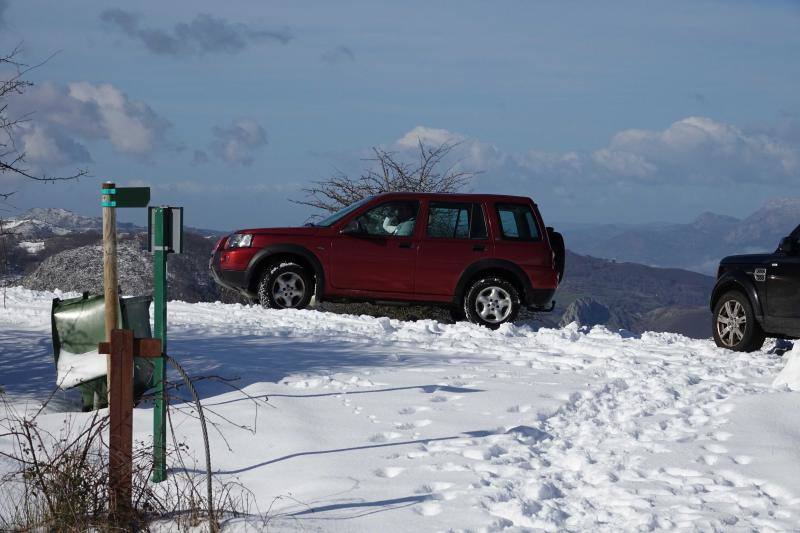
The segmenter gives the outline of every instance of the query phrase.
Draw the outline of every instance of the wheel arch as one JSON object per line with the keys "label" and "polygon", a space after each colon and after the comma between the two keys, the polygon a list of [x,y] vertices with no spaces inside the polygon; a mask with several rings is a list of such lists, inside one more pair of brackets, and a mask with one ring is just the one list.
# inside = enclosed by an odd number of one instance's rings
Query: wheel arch
{"label": "wheel arch", "polygon": [[324,270],[320,261],[312,252],[303,246],[291,244],[279,244],[265,247],[254,255],[247,268],[245,278],[247,282],[248,291],[255,294],[261,278],[268,265],[281,261],[290,261],[298,263],[311,271],[315,278],[315,293],[317,300],[321,299],[324,288]]}
{"label": "wheel arch", "polygon": [[520,267],[509,261],[498,259],[483,259],[473,263],[464,270],[461,275],[455,289],[453,299],[453,304],[459,306],[461,305],[468,289],[478,279],[493,275],[500,277],[507,280],[514,285],[520,293],[520,299],[523,304],[527,303],[528,298],[531,294],[533,287],[528,277]]}
{"label": "wheel arch", "polygon": [[748,299],[752,307],[757,320],[761,322],[763,315],[763,311],[761,299],[757,290],[752,281],[741,273],[724,275],[717,283],[712,292],[710,303],[710,309],[713,312],[721,296],[730,291],[738,291],[745,295]]}

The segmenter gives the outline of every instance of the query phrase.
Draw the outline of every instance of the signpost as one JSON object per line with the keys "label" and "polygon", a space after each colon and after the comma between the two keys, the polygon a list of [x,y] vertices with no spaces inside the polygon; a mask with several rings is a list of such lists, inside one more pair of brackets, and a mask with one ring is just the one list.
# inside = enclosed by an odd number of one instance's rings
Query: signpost
{"label": "signpost", "polygon": [[[116,213],[113,197],[116,192],[116,188],[114,182],[107,182],[102,185],[102,198],[101,202],[103,217],[103,253],[105,337],[106,341],[111,341],[111,331],[118,327],[118,287],[117,254]],[[112,373],[110,356],[107,360],[107,394],[110,394]],[[110,401],[110,396],[105,399]]]}
{"label": "signpost", "polygon": [[132,455],[133,365],[133,357],[145,357],[163,360],[161,342],[157,339],[135,339],[131,330],[112,329],[109,342],[100,343],[98,352],[109,355],[111,372],[109,386],[109,512],[114,523],[120,524],[129,522],[132,517],[131,501],[132,489]]}
{"label": "signpost", "polygon": [[167,349],[166,321],[167,317],[167,291],[166,270],[168,253],[183,253],[183,207],[150,207],[148,213],[148,244],[154,258],[154,339],[133,339],[132,332],[117,330],[119,326],[116,220],[116,208],[143,208],[149,205],[151,190],[147,187],[118,187],[111,181],[102,185],[104,286],[106,342],[101,344],[99,352],[109,354],[107,373],[111,422],[109,476],[112,494],[112,515],[121,509],[118,505],[130,505],[130,481],[132,434],[132,356],[154,357],[154,370],[152,384],[155,390],[153,461],[154,459],[153,482],[160,482],[166,479],[166,411],[165,390],[166,372],[164,355]]}
{"label": "signpost", "polygon": [[[166,328],[167,310],[167,284],[166,279],[167,253],[182,253],[182,208],[163,207],[149,207],[148,228],[148,244],[154,258],[154,336],[161,341],[164,354],[167,350],[167,332]],[[164,399],[164,391],[166,370],[164,357],[155,361],[153,380],[155,387],[155,402],[153,423],[154,453],[153,481],[157,483],[166,480],[166,403]]]}
{"label": "signpost", "polygon": [[107,354],[107,384],[110,422],[109,431],[109,484],[110,500],[109,513],[114,522],[123,523],[131,519],[132,431],[133,388],[133,356],[157,356],[163,361],[161,347],[145,342],[136,344],[138,350],[134,348],[133,331],[119,330],[119,303],[117,257],[116,208],[146,207],[149,202],[150,194],[149,188],[117,188],[114,182],[104,182],[101,191],[101,205],[103,212],[103,249],[105,342],[99,346],[99,353]]}

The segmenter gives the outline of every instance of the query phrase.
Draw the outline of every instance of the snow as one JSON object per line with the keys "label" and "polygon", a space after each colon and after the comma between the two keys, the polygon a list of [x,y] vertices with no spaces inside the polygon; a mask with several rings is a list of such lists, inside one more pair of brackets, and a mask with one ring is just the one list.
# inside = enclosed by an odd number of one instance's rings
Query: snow
{"label": "snow", "polygon": [[785,387],[791,390],[800,391],[800,343],[789,352],[785,354],[786,363],[782,371],[778,374],[773,382],[773,387]]}
{"label": "snow", "polygon": [[18,246],[26,251],[31,254],[35,254],[44,250],[46,244],[42,241],[35,241],[37,242],[29,241],[22,241],[18,243]]}
{"label": "snow", "polygon": [[[800,520],[800,394],[772,385],[781,370],[795,364],[797,348],[782,358],[775,342],[750,355],[720,350],[709,340],[692,340],[676,334],[611,332],[602,327],[546,329],[507,325],[494,332],[466,323],[447,325],[428,320],[415,322],[307,311],[273,311],[238,305],[169,303],[169,352],[194,376],[239,377],[243,391],[232,391],[217,379],[197,382],[208,416],[220,423],[221,433],[211,430],[211,454],[217,480],[240,482],[254,493],[258,511],[268,511],[270,531],[611,531],[644,531],[664,529],[785,531],[795,529]],[[33,406],[52,390],[55,377],[49,344],[49,306],[53,295],[14,288],[8,290],[6,309],[0,309],[0,382],[15,406]],[[200,465],[203,456],[199,425],[188,410],[172,410],[178,440],[186,440]],[[74,392],[60,392],[40,423],[57,428],[64,422],[63,410],[76,408]],[[138,407],[134,413],[135,439],[149,440],[153,412]],[[240,518],[228,524],[230,530],[264,530],[254,518]]]}
{"label": "snow", "polygon": [[74,354],[65,350],[61,350],[57,365],[57,371],[56,384],[63,389],[68,389],[76,386],[83,382],[89,381],[107,374],[107,355],[99,354],[97,350],[81,354]]}

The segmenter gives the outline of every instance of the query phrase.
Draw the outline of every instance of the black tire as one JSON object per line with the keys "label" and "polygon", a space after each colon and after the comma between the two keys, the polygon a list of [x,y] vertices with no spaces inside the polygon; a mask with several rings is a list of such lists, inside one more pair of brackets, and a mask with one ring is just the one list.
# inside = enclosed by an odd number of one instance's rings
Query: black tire
{"label": "black tire", "polygon": [[465,321],[466,319],[466,314],[464,310],[463,306],[454,306],[449,308],[449,313],[451,318],[455,323]]}
{"label": "black tire", "polygon": [[313,278],[307,270],[299,264],[287,262],[282,262],[268,267],[263,275],[258,287],[258,295],[259,301],[264,308],[279,309],[291,308],[296,309],[302,309],[308,306],[314,291]]}
{"label": "black tire", "polygon": [[565,268],[565,243],[562,233],[556,232],[553,228],[549,227],[547,229],[551,248],[554,254],[554,264],[555,268],[558,273],[558,278],[559,284],[563,279]]}
{"label": "black tire", "polygon": [[740,352],[750,352],[758,350],[763,346],[766,336],[756,318],[751,304],[747,296],[739,291],[729,291],[722,295],[715,305],[712,320],[712,326],[714,341],[718,347]]}
{"label": "black tire", "polygon": [[493,277],[488,277],[475,281],[468,290],[464,302],[464,313],[470,322],[496,330],[501,324],[515,321],[520,309],[520,299],[519,292],[513,284],[503,278]]}

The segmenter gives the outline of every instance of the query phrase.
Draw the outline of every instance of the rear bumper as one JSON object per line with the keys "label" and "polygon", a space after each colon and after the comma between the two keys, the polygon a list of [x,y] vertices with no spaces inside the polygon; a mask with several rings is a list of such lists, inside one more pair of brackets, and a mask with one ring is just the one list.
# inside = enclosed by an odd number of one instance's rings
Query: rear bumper
{"label": "rear bumper", "polygon": [[552,305],[553,299],[556,289],[531,289],[526,291],[526,295],[524,305],[533,310],[541,312],[548,311],[552,311],[553,307]]}

